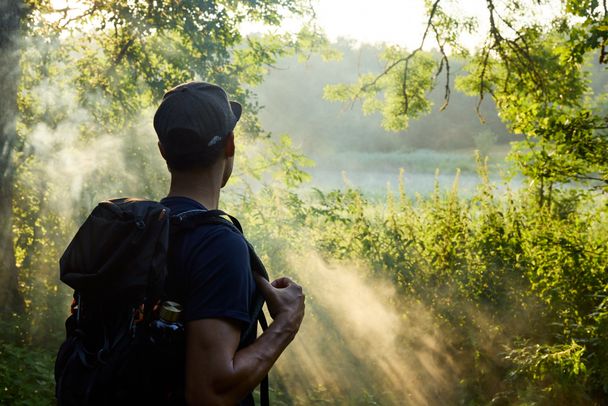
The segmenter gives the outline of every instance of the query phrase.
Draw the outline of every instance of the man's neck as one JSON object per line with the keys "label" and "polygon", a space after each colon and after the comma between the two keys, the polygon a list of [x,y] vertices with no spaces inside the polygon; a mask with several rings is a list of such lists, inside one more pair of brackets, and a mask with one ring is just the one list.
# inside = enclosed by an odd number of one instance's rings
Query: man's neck
{"label": "man's neck", "polygon": [[200,203],[208,209],[217,209],[220,197],[221,181],[221,176],[214,175],[214,171],[208,171],[184,172],[173,172],[171,176],[171,183],[168,197],[182,196],[190,198]]}

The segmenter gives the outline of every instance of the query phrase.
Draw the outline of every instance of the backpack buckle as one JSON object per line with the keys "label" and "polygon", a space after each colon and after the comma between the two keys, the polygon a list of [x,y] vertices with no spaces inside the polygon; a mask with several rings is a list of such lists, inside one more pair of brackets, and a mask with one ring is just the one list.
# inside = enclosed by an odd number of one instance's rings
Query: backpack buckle
{"label": "backpack buckle", "polygon": [[76,295],[77,293],[76,310],[76,320],[78,326],[80,322],[81,310],[81,297],[80,293],[77,292]]}
{"label": "backpack buckle", "polygon": [[100,364],[105,365],[107,364],[107,360],[105,359],[106,355],[108,352],[105,347],[103,348],[101,348],[97,353],[97,359]]}

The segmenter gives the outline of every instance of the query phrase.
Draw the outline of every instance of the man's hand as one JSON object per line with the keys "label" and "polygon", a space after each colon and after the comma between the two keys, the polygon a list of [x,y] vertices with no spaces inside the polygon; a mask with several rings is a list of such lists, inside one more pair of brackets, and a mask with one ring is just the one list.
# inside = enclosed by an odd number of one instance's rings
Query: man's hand
{"label": "man's hand", "polygon": [[256,274],[255,278],[257,285],[265,299],[271,316],[276,321],[280,321],[287,324],[292,330],[293,337],[296,334],[304,316],[305,306],[304,302],[305,298],[301,286],[297,284],[287,277],[283,277],[270,282]]}

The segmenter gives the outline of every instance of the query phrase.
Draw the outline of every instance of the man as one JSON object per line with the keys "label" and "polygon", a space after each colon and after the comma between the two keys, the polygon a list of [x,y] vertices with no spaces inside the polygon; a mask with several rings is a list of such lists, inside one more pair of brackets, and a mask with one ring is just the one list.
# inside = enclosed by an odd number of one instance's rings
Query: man
{"label": "man", "polygon": [[[185,395],[188,405],[253,405],[252,391],[264,378],[279,356],[296,335],[304,315],[304,296],[300,287],[288,278],[279,278],[271,283],[251,273],[247,245],[241,234],[225,225],[203,225],[173,240],[169,264],[184,303],[182,318],[186,330]],[[180,85],[166,93],[154,117],[154,126],[159,139],[159,148],[171,174],[171,183],[168,196],[161,201],[175,214],[184,213],[191,210],[206,210],[217,209],[221,191],[232,173],[235,150],[234,128],[243,110],[238,103],[230,101],[222,88],[204,82],[193,82]],[[273,322],[260,337],[241,337],[251,320],[252,304],[259,293],[264,296]]]}

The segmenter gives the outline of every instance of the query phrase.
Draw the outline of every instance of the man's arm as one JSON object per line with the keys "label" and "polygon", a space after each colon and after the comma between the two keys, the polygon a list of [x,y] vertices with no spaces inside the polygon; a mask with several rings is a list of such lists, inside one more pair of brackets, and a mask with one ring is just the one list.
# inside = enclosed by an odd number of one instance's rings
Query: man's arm
{"label": "man's arm", "polygon": [[271,283],[256,275],[257,285],[265,298],[273,322],[265,332],[252,344],[237,351],[241,332],[239,323],[235,320],[214,318],[191,321],[186,325],[186,398],[189,405],[235,405],[257,386],[268,372],[279,356],[296,335],[304,315],[304,297],[301,287],[287,278],[280,278]]}

